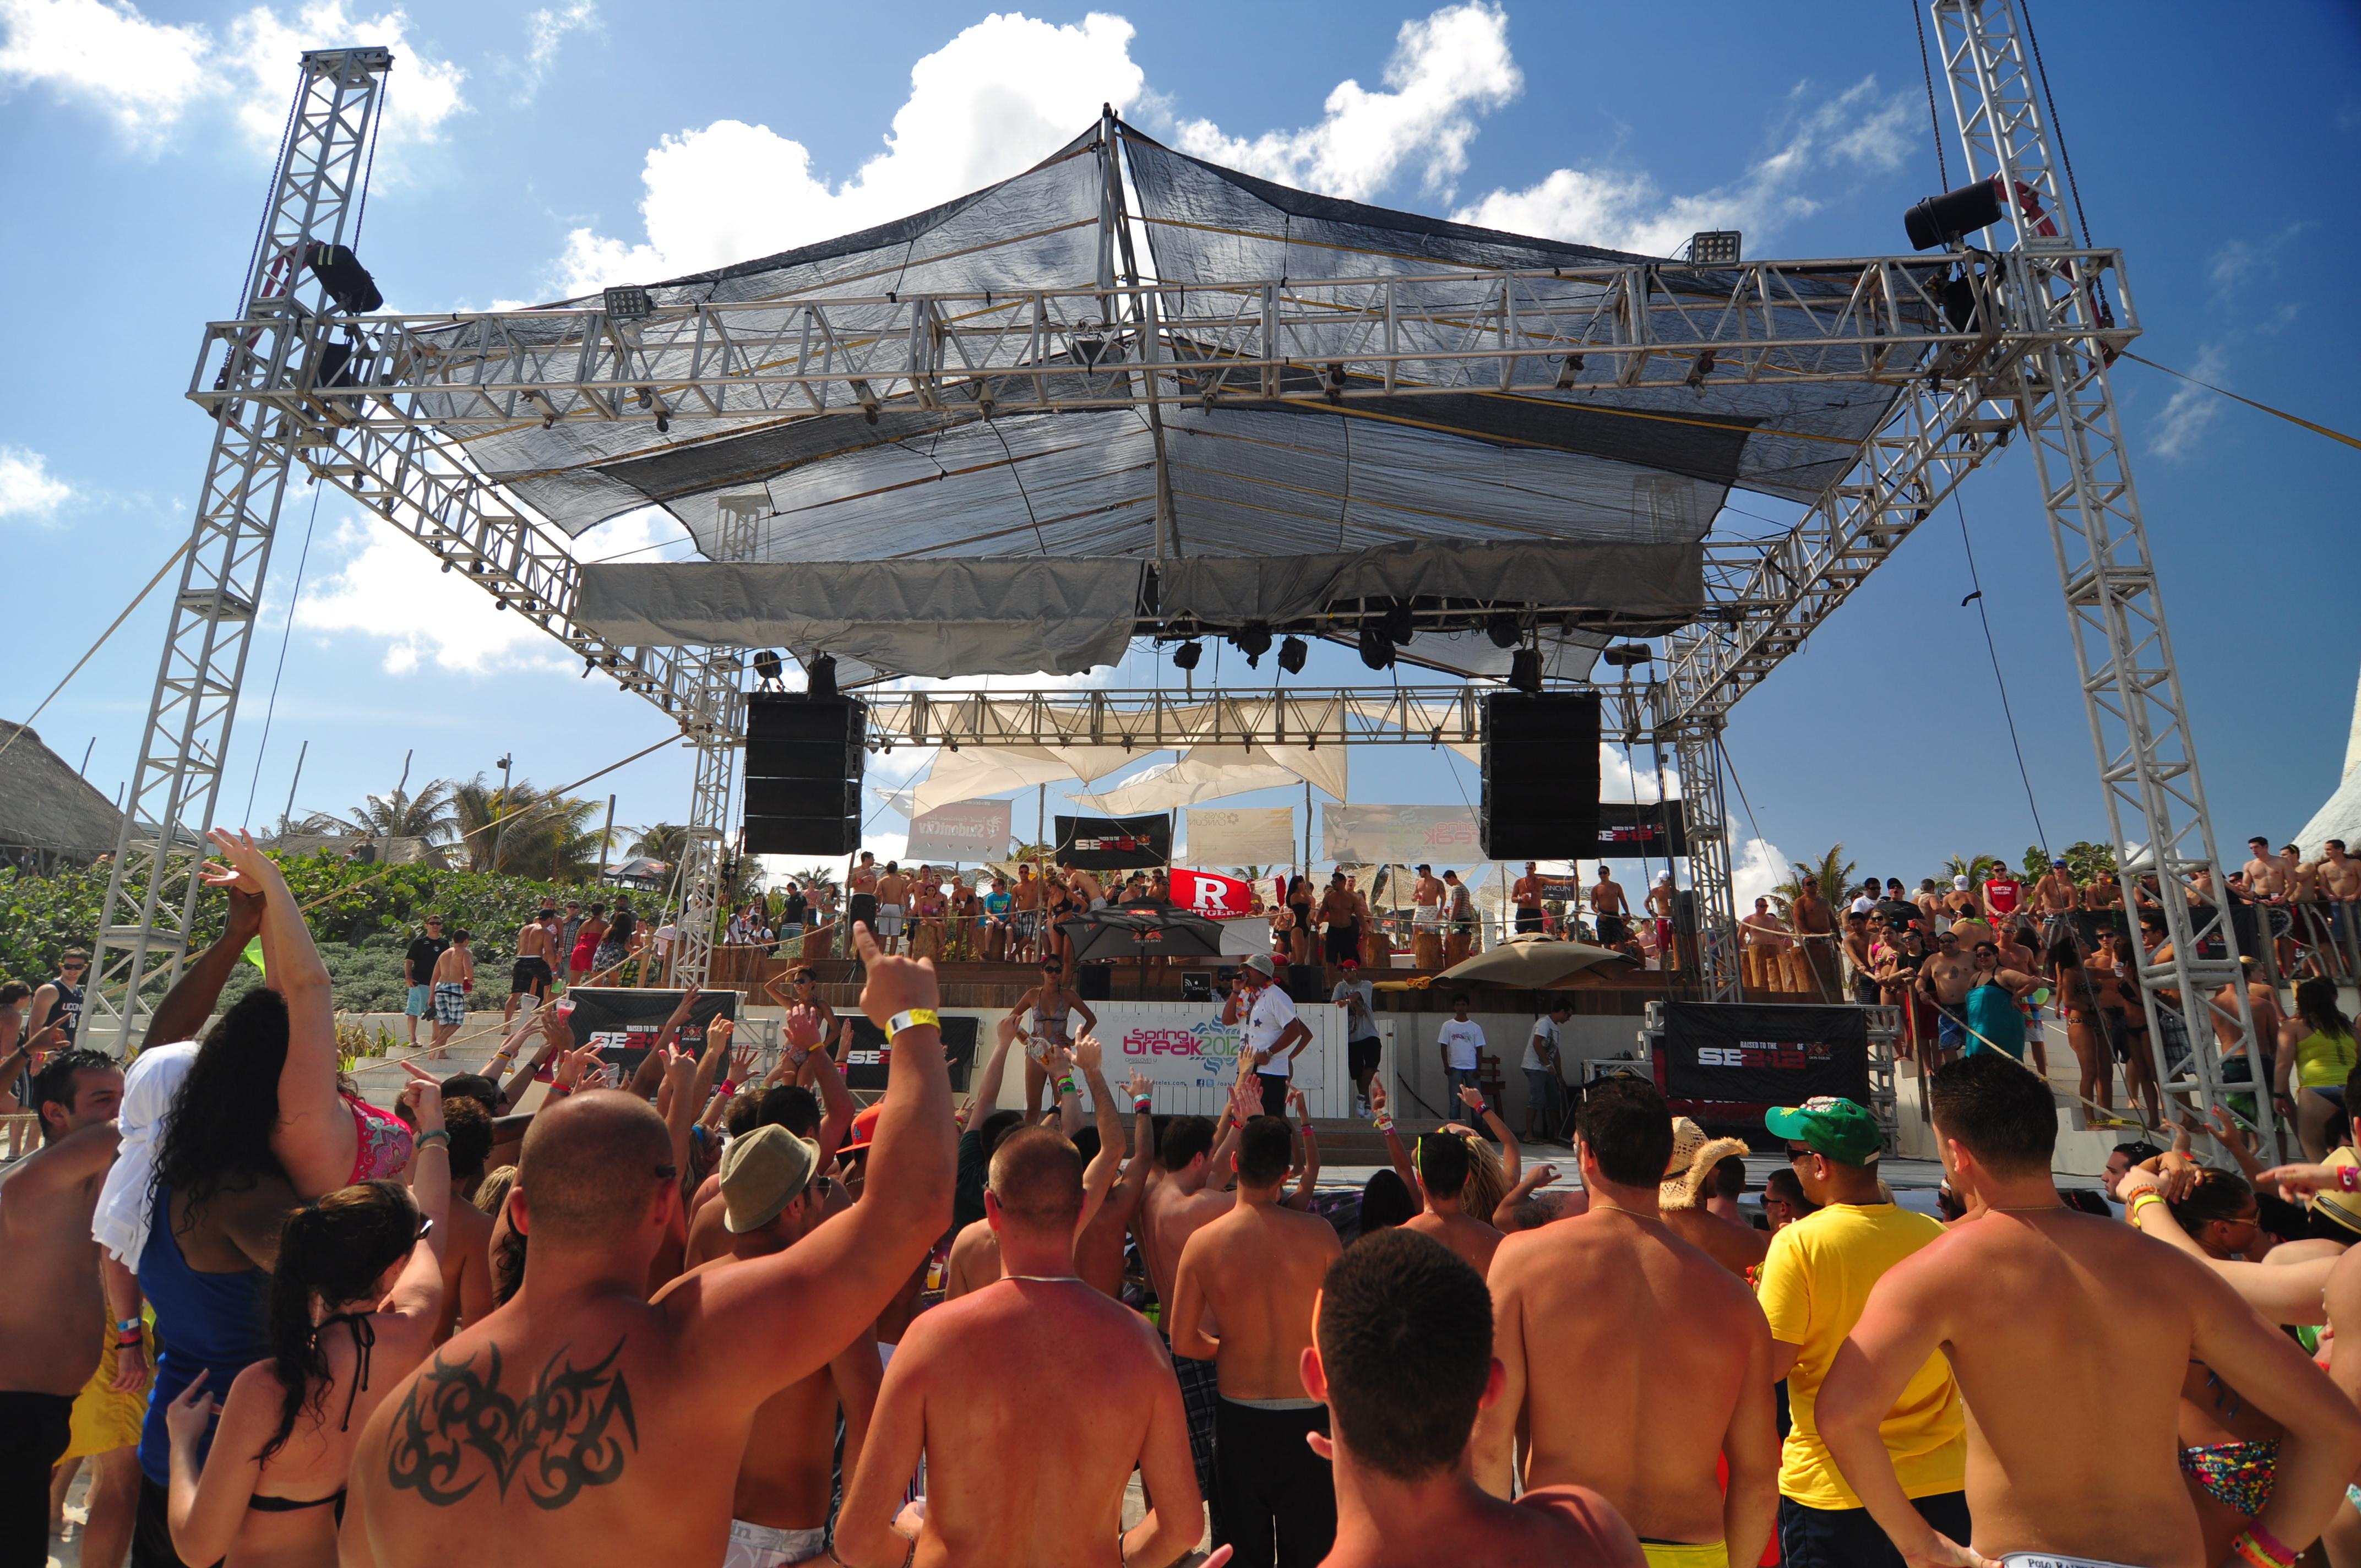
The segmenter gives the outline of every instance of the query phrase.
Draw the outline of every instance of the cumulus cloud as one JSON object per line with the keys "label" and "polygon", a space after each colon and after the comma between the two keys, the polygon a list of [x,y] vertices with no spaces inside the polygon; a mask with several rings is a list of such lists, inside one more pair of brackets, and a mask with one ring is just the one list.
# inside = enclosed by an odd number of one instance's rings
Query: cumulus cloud
{"label": "cumulus cloud", "polygon": [[1331,91],[1316,126],[1246,137],[1231,137],[1208,120],[1182,120],[1176,128],[1178,145],[1190,154],[1276,181],[1346,199],[1367,200],[1389,185],[1407,164],[1420,166],[1422,188],[1448,197],[1467,163],[1467,148],[1477,134],[1476,116],[1501,107],[1518,95],[1524,82],[1508,44],[1506,16],[1498,5],[1477,1],[1402,23],[1382,77],[1383,90],[1373,92],[1349,78]]}
{"label": "cumulus cloud", "polygon": [[46,518],[74,495],[71,487],[48,473],[45,457],[39,453],[13,446],[0,445],[0,518],[19,517]]}
{"label": "cumulus cloud", "polygon": [[1664,767],[1664,790],[1660,797],[1653,751],[1637,748],[1629,754],[1610,742],[1601,741],[1598,746],[1600,774],[1599,800],[1619,803],[1653,803],[1662,798],[1680,799],[1681,790],[1673,757],[1668,751]]}
{"label": "cumulus cloud", "polygon": [[599,26],[596,0],[577,0],[562,8],[541,7],[527,16],[528,46],[528,67],[536,80],[550,66],[566,37],[572,32]]}
{"label": "cumulus cloud", "polygon": [[1695,231],[1741,228],[1752,241],[1812,214],[1823,203],[1807,189],[1816,177],[1848,171],[1886,172],[1898,168],[1916,147],[1916,116],[1908,93],[1882,95],[1872,75],[1832,99],[1812,104],[1806,83],[1790,93],[1782,144],[1734,181],[1702,192],[1667,196],[1644,170],[1560,168],[1534,185],[1515,192],[1499,188],[1453,214],[1462,223],[1654,255],[1672,255]]}
{"label": "cumulus cloud", "polygon": [[1096,118],[1103,102],[1125,109],[1141,94],[1145,75],[1127,52],[1136,29],[1121,17],[1093,12],[1079,24],[1057,25],[1011,13],[993,15],[968,27],[912,67],[910,94],[895,115],[884,148],[840,182],[813,170],[807,148],[763,126],[729,118],[667,137],[648,154],[642,171],[642,241],[627,241],[583,226],[569,234],[555,282],[569,297],[611,283],[651,280],[760,256],[902,216],[1014,174],[1054,151]]}
{"label": "cumulus cloud", "polygon": [[1775,845],[1758,837],[1741,840],[1732,868],[1732,891],[1740,915],[1750,913],[1754,897],[1769,897],[1773,887],[1795,874],[1785,856]]}
{"label": "cumulus cloud", "polygon": [[297,56],[305,49],[354,41],[392,47],[401,58],[382,129],[386,146],[433,139],[442,123],[462,108],[463,71],[419,48],[409,37],[409,20],[399,7],[368,16],[346,12],[343,0],[314,0],[285,16],[265,5],[236,16],[221,39],[200,26],[154,22],[126,0],[0,0],[0,22],[7,29],[0,49],[0,82],[40,85],[101,110],[128,141],[153,151],[192,107],[207,103],[225,104],[254,146],[276,151],[296,80]]}
{"label": "cumulus cloud", "polygon": [[[304,631],[360,636],[383,641],[382,667],[390,674],[407,674],[424,669],[475,674],[508,669],[575,670],[579,667],[537,623],[498,609],[493,598],[457,573],[445,574],[433,554],[378,518],[368,517],[345,522],[313,548],[335,565],[313,566],[316,575],[295,609],[295,626]],[[626,515],[582,535],[576,551],[584,559],[630,554],[645,560],[647,551],[687,535],[667,515],[648,510]]]}
{"label": "cumulus cloud", "polygon": [[[2187,455],[2223,412],[2224,400],[2207,389],[2183,382],[2172,392],[2156,421],[2148,447],[2152,454],[2170,460]],[[2198,379],[2219,384],[2224,379],[2226,359],[2218,343],[2202,345],[2188,374]]]}

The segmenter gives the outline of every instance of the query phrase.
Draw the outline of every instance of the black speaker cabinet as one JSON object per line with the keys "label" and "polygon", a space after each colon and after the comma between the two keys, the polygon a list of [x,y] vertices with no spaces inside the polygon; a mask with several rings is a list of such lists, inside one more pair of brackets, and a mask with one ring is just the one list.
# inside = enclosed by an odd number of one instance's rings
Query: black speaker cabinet
{"label": "black speaker cabinet", "polygon": [[749,696],[745,776],[745,848],[752,854],[848,855],[860,848],[862,818],[861,791],[865,760],[866,705],[846,697],[815,698],[802,694],[761,693]]}
{"label": "black speaker cabinet", "polygon": [[1569,860],[1597,854],[1600,702],[1594,694],[1494,694],[1484,697],[1479,832],[1484,857],[1493,861]]}

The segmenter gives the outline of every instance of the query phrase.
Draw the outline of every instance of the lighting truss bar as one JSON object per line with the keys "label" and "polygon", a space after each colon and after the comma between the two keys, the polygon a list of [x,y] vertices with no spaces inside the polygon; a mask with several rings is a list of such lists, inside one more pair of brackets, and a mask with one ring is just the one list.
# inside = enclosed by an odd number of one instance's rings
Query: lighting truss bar
{"label": "lighting truss bar", "polygon": [[[777,420],[852,411],[895,402],[982,414],[1138,407],[1181,400],[1323,404],[1478,390],[1562,397],[1569,356],[1582,356],[1573,390],[1872,380],[1968,373],[2000,346],[1993,331],[1949,329],[1939,295],[1949,260],[1890,257],[1690,269],[1666,263],[1333,280],[1237,280],[1176,287],[1150,282],[985,294],[832,296],[674,305],[626,321],[590,306],[469,314],[383,315],[313,322],[313,353],[269,376],[240,366],[254,352],[251,319],[209,325],[189,395],[203,406],[255,398],[375,422]],[[2012,326],[2013,353],[2069,330],[2117,349],[2138,334],[2114,250],[2057,251],[2055,259],[2114,280],[2121,316],[2105,325]],[[331,335],[353,349],[332,385],[318,384]],[[1444,287],[1464,297],[1450,309],[1432,302]],[[1128,319],[1107,323],[1114,301],[1129,305]],[[1077,355],[1078,334],[1099,345]]]}

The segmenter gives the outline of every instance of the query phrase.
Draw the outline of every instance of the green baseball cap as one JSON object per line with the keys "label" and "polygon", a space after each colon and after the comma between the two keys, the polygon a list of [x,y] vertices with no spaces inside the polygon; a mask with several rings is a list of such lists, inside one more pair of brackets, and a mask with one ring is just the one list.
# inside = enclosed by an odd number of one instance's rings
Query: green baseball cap
{"label": "green baseball cap", "polygon": [[1773,1107],[1765,1115],[1765,1126],[1773,1135],[1806,1146],[1827,1157],[1847,1166],[1864,1167],[1877,1161],[1882,1151],[1882,1133],[1868,1110],[1851,1100],[1830,1096],[1815,1096],[1797,1107]]}

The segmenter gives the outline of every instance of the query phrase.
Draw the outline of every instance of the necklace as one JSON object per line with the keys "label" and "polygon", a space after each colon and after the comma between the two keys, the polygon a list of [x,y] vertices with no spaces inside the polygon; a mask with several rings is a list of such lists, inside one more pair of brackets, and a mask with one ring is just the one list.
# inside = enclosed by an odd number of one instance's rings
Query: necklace
{"label": "necklace", "polygon": [[1989,1206],[1986,1212],[1997,1213],[2037,1213],[2061,1210],[2066,1206],[2060,1201],[2044,1204],[2022,1207]]}
{"label": "necklace", "polygon": [[1012,1275],[1004,1275],[1004,1279],[1031,1282],[1081,1282],[1077,1275],[1048,1276]]}

